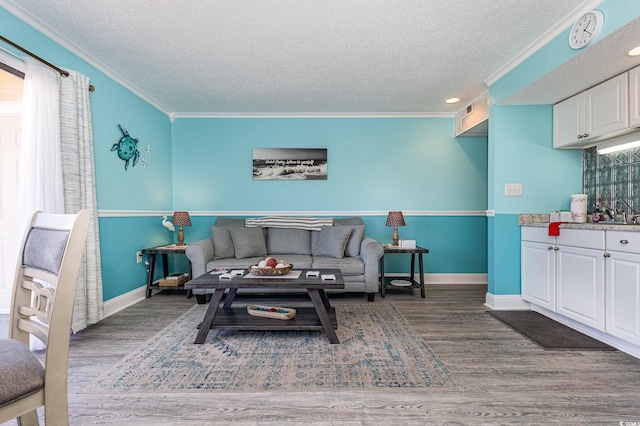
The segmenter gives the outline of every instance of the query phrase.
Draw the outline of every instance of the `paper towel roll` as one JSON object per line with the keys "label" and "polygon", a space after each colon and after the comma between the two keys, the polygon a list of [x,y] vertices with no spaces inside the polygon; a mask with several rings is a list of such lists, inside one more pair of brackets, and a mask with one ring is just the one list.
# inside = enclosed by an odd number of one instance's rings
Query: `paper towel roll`
{"label": "paper towel roll", "polygon": [[571,194],[571,213],[573,221],[579,223],[583,223],[587,221],[587,194]]}

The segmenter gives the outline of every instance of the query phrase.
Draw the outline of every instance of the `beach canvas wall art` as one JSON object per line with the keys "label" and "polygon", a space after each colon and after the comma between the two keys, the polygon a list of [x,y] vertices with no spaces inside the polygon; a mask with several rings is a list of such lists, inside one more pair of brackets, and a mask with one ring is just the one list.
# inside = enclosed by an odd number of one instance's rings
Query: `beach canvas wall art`
{"label": "beach canvas wall art", "polygon": [[299,148],[253,148],[253,176],[254,180],[327,180],[327,172],[328,168],[327,159],[327,149]]}

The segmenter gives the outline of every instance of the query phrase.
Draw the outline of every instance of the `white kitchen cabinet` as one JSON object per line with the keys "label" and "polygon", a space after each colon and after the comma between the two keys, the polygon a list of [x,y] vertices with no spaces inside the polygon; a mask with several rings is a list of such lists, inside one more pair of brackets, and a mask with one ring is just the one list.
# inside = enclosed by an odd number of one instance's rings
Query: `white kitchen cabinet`
{"label": "white kitchen cabinet", "polygon": [[555,295],[555,272],[556,268],[554,246],[549,244],[527,241],[523,241],[521,254],[522,282],[522,299],[550,310],[555,311],[556,298]]}
{"label": "white kitchen cabinet", "polygon": [[523,227],[521,247],[521,272],[522,298],[531,303],[580,322],[601,331],[605,330],[605,260],[604,256],[605,242],[605,232],[601,230],[562,229],[558,237],[549,237],[547,228],[537,227]]}
{"label": "white kitchen cabinet", "polygon": [[555,237],[550,237],[546,228],[527,227],[523,227],[521,231],[522,232],[521,255],[521,288],[522,299],[550,310],[555,311],[556,296],[555,277]]}
{"label": "white kitchen cabinet", "polygon": [[570,147],[579,148],[590,144],[593,139],[625,130],[629,128],[629,92],[628,73],[624,73],[559,103],[554,106],[554,127],[553,148]]}
{"label": "white kitchen cabinet", "polygon": [[637,67],[629,71],[628,75],[629,81],[629,127],[640,127],[640,67]]}
{"label": "white kitchen cabinet", "polygon": [[581,93],[553,106],[554,118],[554,124],[553,147],[558,148],[574,144],[581,141],[584,130],[584,93]]}
{"label": "white kitchen cabinet", "polygon": [[640,244],[640,233],[635,233],[615,231],[608,231],[606,241],[607,249],[606,282],[606,332],[636,345],[640,345],[640,256],[639,252]]}
{"label": "white kitchen cabinet", "polygon": [[603,249],[599,250],[568,246],[558,244],[557,257],[556,279],[557,297],[556,312],[600,331],[605,331],[605,261]]}

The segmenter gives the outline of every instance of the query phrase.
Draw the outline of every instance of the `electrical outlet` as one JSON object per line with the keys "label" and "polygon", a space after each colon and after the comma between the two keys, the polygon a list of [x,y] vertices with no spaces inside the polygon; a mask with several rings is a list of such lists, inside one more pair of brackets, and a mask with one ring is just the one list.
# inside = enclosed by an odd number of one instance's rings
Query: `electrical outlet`
{"label": "electrical outlet", "polygon": [[142,253],[143,252],[139,251],[136,253],[136,257],[137,263],[142,263]]}
{"label": "electrical outlet", "polygon": [[522,196],[523,193],[522,184],[518,183],[516,184],[505,184],[505,196]]}

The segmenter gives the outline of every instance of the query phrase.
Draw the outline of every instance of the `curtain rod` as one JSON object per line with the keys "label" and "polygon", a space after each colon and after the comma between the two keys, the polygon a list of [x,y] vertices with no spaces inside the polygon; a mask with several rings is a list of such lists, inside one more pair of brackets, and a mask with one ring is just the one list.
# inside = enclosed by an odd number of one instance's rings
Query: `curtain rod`
{"label": "curtain rod", "polygon": [[[13,42],[1,35],[0,34],[0,39],[15,48],[37,60],[53,69],[65,77],[69,77],[69,72],[58,67],[27,50]],[[89,85],[89,91],[92,92],[96,89],[93,85]]]}

